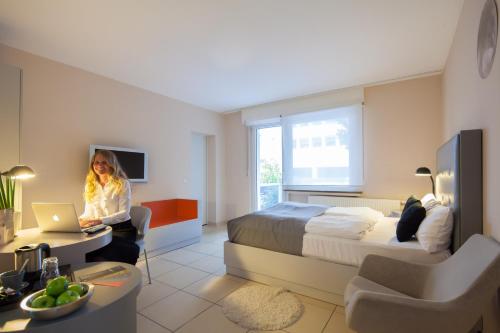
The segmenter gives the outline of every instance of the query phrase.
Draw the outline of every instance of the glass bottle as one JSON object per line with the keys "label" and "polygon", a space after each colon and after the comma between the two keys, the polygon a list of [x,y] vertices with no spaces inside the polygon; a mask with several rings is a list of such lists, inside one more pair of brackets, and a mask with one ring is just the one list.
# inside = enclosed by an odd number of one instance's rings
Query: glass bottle
{"label": "glass bottle", "polygon": [[41,288],[45,288],[47,284],[48,280],[53,279],[59,276],[60,276],[58,265],[58,258],[56,257],[48,257],[43,260],[42,267],[42,272],[40,278],[40,286]]}

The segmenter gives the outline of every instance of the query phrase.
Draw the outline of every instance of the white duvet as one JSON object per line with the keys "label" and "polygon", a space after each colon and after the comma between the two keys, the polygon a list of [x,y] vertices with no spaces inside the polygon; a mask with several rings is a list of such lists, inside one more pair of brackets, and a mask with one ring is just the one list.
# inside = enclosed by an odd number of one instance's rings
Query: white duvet
{"label": "white duvet", "polygon": [[362,239],[366,232],[370,231],[377,222],[384,217],[382,213],[367,207],[334,207],[329,209],[322,215],[312,218],[306,223],[305,232],[319,235],[337,237],[357,240]]}

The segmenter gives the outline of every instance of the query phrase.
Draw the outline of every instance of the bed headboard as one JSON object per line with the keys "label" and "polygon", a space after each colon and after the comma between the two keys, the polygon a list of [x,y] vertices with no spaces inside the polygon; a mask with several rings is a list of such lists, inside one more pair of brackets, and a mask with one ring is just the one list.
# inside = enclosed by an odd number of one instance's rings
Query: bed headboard
{"label": "bed headboard", "polygon": [[451,207],[453,211],[454,221],[451,249],[453,253],[472,235],[476,233],[482,234],[483,216],[482,163],[482,130],[463,130],[439,148],[437,152],[436,185],[436,197],[445,205]]}

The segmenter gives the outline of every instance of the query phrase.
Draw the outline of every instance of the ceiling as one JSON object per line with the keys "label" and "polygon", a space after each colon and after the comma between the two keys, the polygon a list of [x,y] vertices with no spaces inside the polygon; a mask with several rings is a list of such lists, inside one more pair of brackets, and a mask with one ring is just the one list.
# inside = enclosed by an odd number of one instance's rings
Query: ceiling
{"label": "ceiling", "polygon": [[341,88],[395,79],[443,70],[464,0],[246,0],[48,0],[40,1],[18,0],[1,0],[0,5],[0,43],[14,47],[208,109],[221,112],[288,98]]}

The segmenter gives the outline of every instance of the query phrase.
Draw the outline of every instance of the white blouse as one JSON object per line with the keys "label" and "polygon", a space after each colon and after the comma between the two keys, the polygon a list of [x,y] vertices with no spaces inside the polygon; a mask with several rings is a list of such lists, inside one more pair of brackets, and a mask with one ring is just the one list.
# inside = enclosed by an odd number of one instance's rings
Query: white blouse
{"label": "white blouse", "polygon": [[108,182],[108,183],[103,186],[97,185],[95,197],[90,202],[86,202],[84,213],[79,217],[82,219],[93,220],[97,219],[102,220],[102,224],[110,225],[126,221],[130,219],[131,197],[131,190],[129,180],[124,180],[124,187],[120,194],[114,194],[114,186]]}

